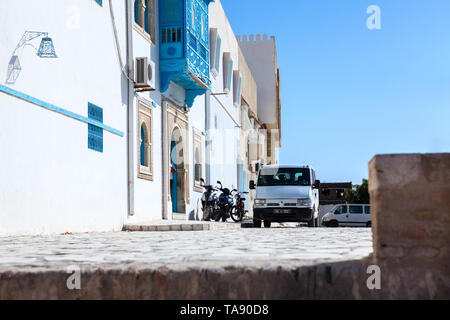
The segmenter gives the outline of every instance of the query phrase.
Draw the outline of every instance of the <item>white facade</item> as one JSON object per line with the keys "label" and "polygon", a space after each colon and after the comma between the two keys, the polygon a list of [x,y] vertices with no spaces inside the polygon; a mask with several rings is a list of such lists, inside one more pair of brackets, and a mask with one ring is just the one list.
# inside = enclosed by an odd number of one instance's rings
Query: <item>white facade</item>
{"label": "white facade", "polygon": [[281,110],[280,87],[280,76],[277,61],[277,53],[275,37],[270,37],[263,35],[238,36],[237,38],[239,45],[257,84],[258,90],[258,117],[259,121],[267,131],[266,133],[267,145],[267,156],[269,164],[277,164],[279,161],[279,148],[281,148]]}
{"label": "white facade", "polygon": [[258,90],[258,118],[263,123],[277,123],[276,107],[275,109],[277,95],[276,91],[277,61],[275,38],[264,35],[250,35],[248,38],[245,34],[243,37],[238,37],[239,45],[257,82]]}
{"label": "white facade", "polygon": [[[209,28],[222,39],[215,71],[211,72],[211,90],[196,98],[191,109],[185,106],[186,93],[182,87],[172,82],[166,92],[160,93],[158,12],[160,1],[141,2],[155,5],[154,32],[146,31],[136,22],[134,1],[85,0],[74,2],[70,0],[14,1],[0,0],[0,77],[0,235],[120,231],[125,223],[137,223],[163,219],[201,220],[201,196],[203,191],[198,182],[200,176],[215,186],[217,179],[230,189],[238,188],[243,163],[249,163],[239,152],[241,129],[239,82],[239,46],[219,0],[209,5]],[[142,90],[133,82],[138,76],[137,60],[143,58],[154,66],[154,88]],[[184,160],[177,169],[177,200],[173,199],[170,176],[172,139],[177,139],[176,155]],[[56,55],[51,58],[37,55],[41,43],[50,45],[51,39]],[[95,146],[88,143],[93,134],[88,128],[103,132],[102,139],[95,137]],[[98,119],[89,106],[102,113],[102,119]],[[249,178],[246,172],[245,184]]]}
{"label": "white facade", "polygon": [[[103,153],[88,149],[88,124],[1,92],[0,93],[0,234],[24,234],[105,231],[120,230],[126,217],[127,190],[126,179],[126,137],[103,130]],[[105,3],[102,8],[94,1],[45,0],[41,1],[15,0],[0,0],[0,66],[0,83],[4,86],[8,73],[8,65],[13,55],[18,56],[22,70],[14,83],[8,83],[7,87],[83,117],[88,117],[88,102],[103,108],[103,123],[121,132],[126,132],[126,85],[121,73],[109,10]],[[38,37],[13,52],[26,31],[46,32],[53,42],[58,58],[40,58],[36,53],[44,36]],[[115,1],[116,21],[122,54],[125,57],[125,14],[124,1]]]}
{"label": "white facade", "polygon": [[[131,159],[131,165],[133,181],[131,189],[131,207],[126,214],[127,218],[127,223],[136,223],[154,220],[162,219],[162,163],[161,159],[162,139],[161,119],[162,115],[162,103],[161,94],[159,90],[159,36],[157,31],[155,34],[155,39],[151,39],[149,35],[137,24],[133,8],[132,13],[132,38],[131,47],[134,76],[136,73],[136,58],[146,58],[155,64],[155,91],[134,92],[132,119],[133,128],[131,141],[133,145]],[[140,136],[139,111],[139,102],[150,109],[152,114],[151,121],[150,135],[152,139],[152,176],[150,181],[139,177],[139,159],[138,155]],[[158,30],[158,18],[155,21],[155,29]],[[158,0],[155,3],[155,9],[158,13]]]}
{"label": "white facade", "polygon": [[[238,46],[237,42],[220,1],[216,1],[210,5],[210,29],[215,29],[221,40],[220,51],[216,56],[221,60],[210,62],[218,66],[217,72],[212,72],[211,77],[210,116],[209,120],[210,126],[211,143],[210,154],[211,159],[210,174],[210,183],[215,184],[219,180],[226,186],[232,189],[238,187],[238,156],[239,128],[240,124],[239,119],[239,109],[234,103],[234,81],[233,72],[239,69]],[[228,59],[232,59],[232,66],[230,86],[229,91],[227,91],[227,80],[225,74],[227,70],[227,62],[230,63]]]}

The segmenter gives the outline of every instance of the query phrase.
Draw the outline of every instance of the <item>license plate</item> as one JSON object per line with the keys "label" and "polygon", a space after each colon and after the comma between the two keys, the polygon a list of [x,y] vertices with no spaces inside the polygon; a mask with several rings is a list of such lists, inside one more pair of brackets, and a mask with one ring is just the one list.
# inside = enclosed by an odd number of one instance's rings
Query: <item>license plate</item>
{"label": "license plate", "polygon": [[275,209],[274,212],[276,214],[287,214],[291,213],[291,210],[287,209]]}

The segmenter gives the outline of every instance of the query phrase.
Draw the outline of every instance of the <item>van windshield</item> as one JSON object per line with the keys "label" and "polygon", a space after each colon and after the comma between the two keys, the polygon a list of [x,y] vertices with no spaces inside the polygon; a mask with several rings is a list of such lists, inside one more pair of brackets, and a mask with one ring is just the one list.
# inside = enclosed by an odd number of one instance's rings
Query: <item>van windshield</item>
{"label": "van windshield", "polygon": [[258,180],[258,186],[311,186],[310,171],[308,168],[267,168],[261,170]]}

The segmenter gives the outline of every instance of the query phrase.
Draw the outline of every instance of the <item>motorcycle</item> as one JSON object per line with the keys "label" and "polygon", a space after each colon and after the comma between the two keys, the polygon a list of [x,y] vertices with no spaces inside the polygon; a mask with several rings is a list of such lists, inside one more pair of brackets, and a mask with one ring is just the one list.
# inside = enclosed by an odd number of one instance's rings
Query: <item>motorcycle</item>
{"label": "motorcycle", "polygon": [[221,181],[217,181],[219,187],[216,189],[221,192],[217,198],[216,200],[216,204],[215,208],[214,217],[213,219],[217,222],[221,220],[222,218],[222,222],[226,222],[227,219],[231,217],[229,213],[233,205],[233,198],[232,198],[230,189],[226,188],[223,188]]}
{"label": "motorcycle", "polygon": [[201,185],[205,190],[203,194],[202,195],[201,202],[202,200],[203,221],[209,221],[213,218],[214,209],[216,201],[216,197],[215,193],[216,189],[213,186],[209,185],[205,185],[205,183],[204,179],[200,179]]}
{"label": "motorcycle", "polygon": [[233,206],[231,207],[230,211],[230,215],[233,221],[237,223],[242,222],[243,219],[245,215],[248,211],[245,210],[245,205],[244,201],[247,199],[242,196],[249,193],[247,192],[239,192],[235,189],[233,190],[232,191],[232,195],[234,194],[235,201]]}

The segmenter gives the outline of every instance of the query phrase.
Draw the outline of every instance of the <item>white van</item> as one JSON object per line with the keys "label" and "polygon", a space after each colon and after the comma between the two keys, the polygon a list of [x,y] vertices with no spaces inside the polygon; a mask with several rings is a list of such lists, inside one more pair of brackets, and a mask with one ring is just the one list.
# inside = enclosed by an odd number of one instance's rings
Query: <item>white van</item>
{"label": "white van", "polygon": [[255,199],[253,210],[253,221],[254,227],[260,228],[263,221],[264,227],[269,228],[272,222],[307,222],[309,227],[318,227],[319,199],[320,180],[316,180],[316,174],[314,169],[309,166],[262,166],[259,172],[257,182],[250,180],[250,189],[256,190]]}
{"label": "white van", "polygon": [[322,219],[322,225],[329,227],[350,226],[371,227],[370,204],[340,204],[332,208],[331,211],[324,215]]}

